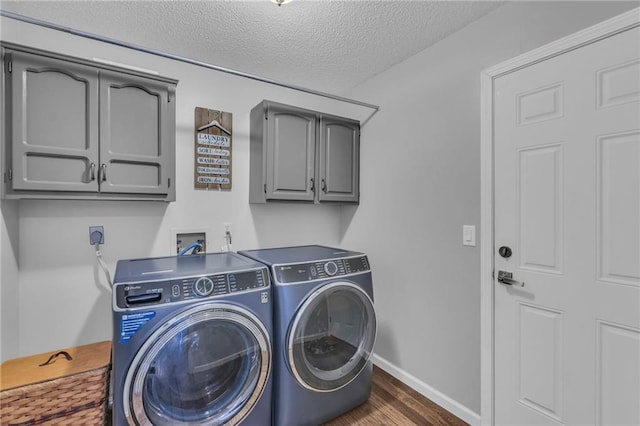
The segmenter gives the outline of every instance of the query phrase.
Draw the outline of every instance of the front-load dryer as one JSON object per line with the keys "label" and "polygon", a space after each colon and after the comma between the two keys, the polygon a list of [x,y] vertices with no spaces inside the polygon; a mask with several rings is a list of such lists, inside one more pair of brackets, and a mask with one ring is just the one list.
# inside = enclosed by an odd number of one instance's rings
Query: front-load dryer
{"label": "front-load dryer", "polygon": [[113,292],[113,425],[221,425],[271,425],[272,310],[268,270],[264,265],[233,253],[210,254],[144,259],[122,260],[117,263]]}
{"label": "front-load dryer", "polygon": [[336,417],[368,400],[371,391],[372,369],[371,357],[376,333],[376,319],[373,302],[372,274],[367,256],[361,253],[315,245],[306,246],[243,251],[239,253],[264,263],[271,269],[274,312],[274,425],[282,426],[303,425],[316,425]]}

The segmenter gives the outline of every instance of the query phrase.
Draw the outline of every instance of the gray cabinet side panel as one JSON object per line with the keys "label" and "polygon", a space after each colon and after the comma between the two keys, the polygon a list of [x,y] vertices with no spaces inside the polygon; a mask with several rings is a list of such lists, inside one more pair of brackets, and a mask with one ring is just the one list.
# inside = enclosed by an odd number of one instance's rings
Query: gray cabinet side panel
{"label": "gray cabinet side panel", "polygon": [[250,117],[250,176],[249,203],[266,203],[266,168],[264,151],[266,146],[264,140],[266,137],[265,131],[266,125],[266,112],[264,103],[260,103],[251,110]]}

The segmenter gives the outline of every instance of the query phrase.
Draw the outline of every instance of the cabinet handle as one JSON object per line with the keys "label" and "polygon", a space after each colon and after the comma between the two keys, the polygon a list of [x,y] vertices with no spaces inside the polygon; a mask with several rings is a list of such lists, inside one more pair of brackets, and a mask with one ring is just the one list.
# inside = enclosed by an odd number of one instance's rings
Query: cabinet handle
{"label": "cabinet handle", "polygon": [[104,162],[100,167],[100,176],[101,182],[105,182],[107,180],[106,171],[107,166]]}
{"label": "cabinet handle", "polygon": [[310,180],[311,186],[310,190],[313,192],[315,192],[315,185],[314,180],[312,177]]}
{"label": "cabinet handle", "polygon": [[327,188],[325,179],[322,179],[321,182],[321,187],[322,191],[326,194],[327,192]]}
{"label": "cabinet handle", "polygon": [[90,165],[90,181],[95,181],[95,164],[93,161]]}

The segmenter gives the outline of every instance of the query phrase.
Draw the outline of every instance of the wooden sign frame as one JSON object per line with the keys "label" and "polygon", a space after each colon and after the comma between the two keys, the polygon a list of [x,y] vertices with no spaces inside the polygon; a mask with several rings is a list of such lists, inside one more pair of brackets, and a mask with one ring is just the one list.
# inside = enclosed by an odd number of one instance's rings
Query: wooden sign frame
{"label": "wooden sign frame", "polygon": [[232,113],[195,107],[194,173],[194,189],[206,189],[231,190],[232,186]]}

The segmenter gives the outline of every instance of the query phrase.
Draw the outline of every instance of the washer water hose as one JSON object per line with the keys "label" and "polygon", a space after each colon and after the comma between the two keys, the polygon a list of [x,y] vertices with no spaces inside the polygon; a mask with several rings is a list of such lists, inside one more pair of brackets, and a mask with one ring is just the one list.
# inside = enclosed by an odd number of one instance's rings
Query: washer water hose
{"label": "washer water hose", "polygon": [[194,242],[180,251],[178,255],[180,256],[196,254],[200,253],[203,248],[203,244],[196,242]]}

